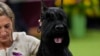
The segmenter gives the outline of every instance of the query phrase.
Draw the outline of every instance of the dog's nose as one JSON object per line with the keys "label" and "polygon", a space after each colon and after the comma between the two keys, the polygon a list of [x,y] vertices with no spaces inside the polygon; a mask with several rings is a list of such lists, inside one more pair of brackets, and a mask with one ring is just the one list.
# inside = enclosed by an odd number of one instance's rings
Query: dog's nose
{"label": "dog's nose", "polygon": [[57,31],[61,31],[64,30],[64,25],[63,24],[59,24],[55,26],[55,30]]}

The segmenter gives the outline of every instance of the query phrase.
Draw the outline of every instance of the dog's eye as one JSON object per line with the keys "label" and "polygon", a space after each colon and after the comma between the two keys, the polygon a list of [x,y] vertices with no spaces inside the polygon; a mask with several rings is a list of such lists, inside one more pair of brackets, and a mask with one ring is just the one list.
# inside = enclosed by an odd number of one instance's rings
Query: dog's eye
{"label": "dog's eye", "polygon": [[57,15],[58,20],[63,20],[64,16],[60,14]]}
{"label": "dog's eye", "polygon": [[45,18],[48,22],[52,22],[52,21],[56,20],[56,16],[54,12],[48,12],[46,13],[45,14]]}
{"label": "dog's eye", "polygon": [[52,21],[53,20],[52,17],[53,19],[52,15],[48,14],[46,14],[46,18],[48,21]]}
{"label": "dog's eye", "polygon": [[47,13],[46,16],[46,18],[49,18],[50,17]]}

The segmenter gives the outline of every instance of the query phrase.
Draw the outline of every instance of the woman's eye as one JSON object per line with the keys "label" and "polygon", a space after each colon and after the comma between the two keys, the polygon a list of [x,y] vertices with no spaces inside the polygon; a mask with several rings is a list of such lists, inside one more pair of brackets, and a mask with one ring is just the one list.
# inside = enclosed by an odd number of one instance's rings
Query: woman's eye
{"label": "woman's eye", "polygon": [[11,26],[8,24],[4,26],[6,27],[4,28],[9,28]]}

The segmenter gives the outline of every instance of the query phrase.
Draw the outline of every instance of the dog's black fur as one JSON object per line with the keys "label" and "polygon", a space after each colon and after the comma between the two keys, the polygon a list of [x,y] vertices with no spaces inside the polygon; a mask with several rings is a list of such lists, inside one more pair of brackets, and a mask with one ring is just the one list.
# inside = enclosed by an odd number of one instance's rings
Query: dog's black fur
{"label": "dog's black fur", "polygon": [[37,56],[72,56],[72,55],[68,48],[70,42],[68,29],[67,28],[67,17],[63,10],[61,8],[57,7],[48,7],[50,8],[45,8],[45,9],[41,16],[41,20],[42,24],[41,29],[41,40],[38,52],[37,51]]}

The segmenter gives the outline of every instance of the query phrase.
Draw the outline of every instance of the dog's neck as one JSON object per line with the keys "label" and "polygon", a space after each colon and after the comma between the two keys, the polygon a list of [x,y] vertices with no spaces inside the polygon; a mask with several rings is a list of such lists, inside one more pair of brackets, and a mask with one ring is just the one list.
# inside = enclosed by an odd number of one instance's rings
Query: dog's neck
{"label": "dog's neck", "polygon": [[[62,48],[53,47],[47,46],[45,45],[41,47],[45,54],[47,56],[53,55],[54,56],[63,56],[65,52],[65,49],[67,48],[60,49]],[[48,50],[48,51],[47,52],[47,50]]]}

